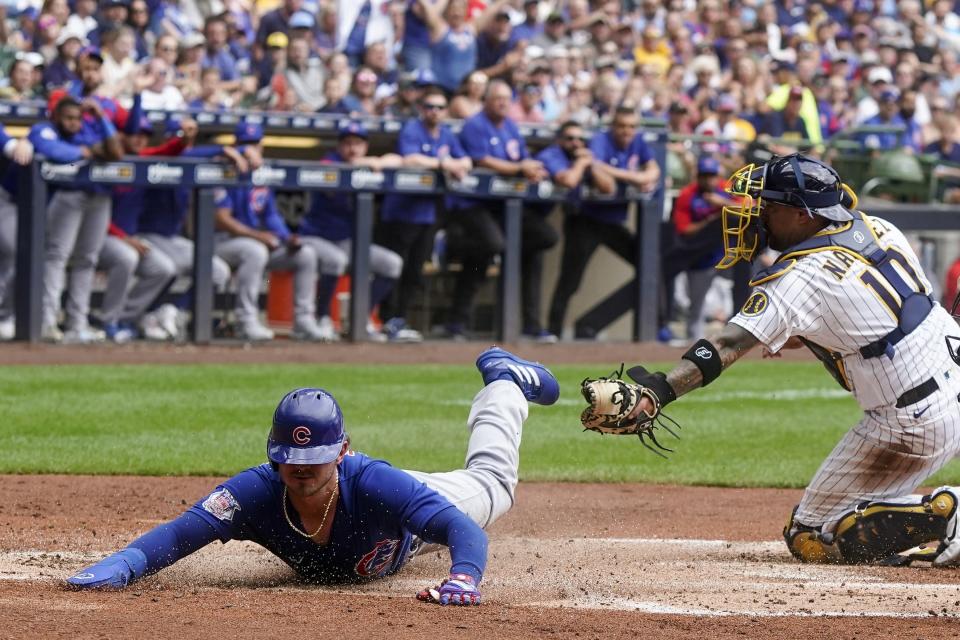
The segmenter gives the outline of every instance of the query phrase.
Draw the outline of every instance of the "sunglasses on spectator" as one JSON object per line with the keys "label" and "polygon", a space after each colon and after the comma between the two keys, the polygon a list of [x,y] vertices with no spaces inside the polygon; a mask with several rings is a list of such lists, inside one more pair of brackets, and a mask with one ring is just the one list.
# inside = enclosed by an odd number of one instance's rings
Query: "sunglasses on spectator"
{"label": "sunglasses on spectator", "polygon": [[443,110],[447,108],[447,104],[433,103],[423,103],[422,105],[424,109],[428,110],[435,111]]}

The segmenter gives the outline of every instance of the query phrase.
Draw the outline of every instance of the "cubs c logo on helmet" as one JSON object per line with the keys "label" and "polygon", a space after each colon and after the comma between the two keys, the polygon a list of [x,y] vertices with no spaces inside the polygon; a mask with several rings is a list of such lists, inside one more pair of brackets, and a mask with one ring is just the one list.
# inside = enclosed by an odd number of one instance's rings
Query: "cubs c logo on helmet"
{"label": "cubs c logo on helmet", "polygon": [[292,438],[295,443],[299,445],[305,445],[309,443],[311,438],[311,432],[309,428],[305,426],[297,426],[292,432]]}

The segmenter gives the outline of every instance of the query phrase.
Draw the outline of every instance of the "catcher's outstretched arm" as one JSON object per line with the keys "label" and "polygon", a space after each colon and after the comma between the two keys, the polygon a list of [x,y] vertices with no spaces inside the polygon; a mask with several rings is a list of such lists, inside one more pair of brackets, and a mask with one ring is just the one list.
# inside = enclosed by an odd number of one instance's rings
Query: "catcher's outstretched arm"
{"label": "catcher's outstretched arm", "polygon": [[[724,370],[757,345],[759,341],[755,336],[741,326],[729,322],[721,332],[712,342],[716,347]],[[703,378],[700,369],[689,360],[682,360],[674,369],[667,374],[667,380],[678,397],[702,386]]]}

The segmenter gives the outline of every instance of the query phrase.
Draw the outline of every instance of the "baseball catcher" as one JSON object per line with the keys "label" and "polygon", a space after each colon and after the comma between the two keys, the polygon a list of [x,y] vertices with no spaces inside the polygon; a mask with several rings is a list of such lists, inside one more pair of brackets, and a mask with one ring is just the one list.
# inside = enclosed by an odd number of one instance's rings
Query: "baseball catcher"
{"label": "baseball catcher", "polygon": [[216,540],[250,540],[260,544],[288,564],[305,579],[319,583],[359,582],[391,575],[430,544],[449,546],[451,561],[450,575],[438,584],[417,593],[419,599],[444,605],[479,605],[481,600],[479,587],[487,560],[487,537],[483,530],[512,507],[518,477],[519,447],[529,402],[550,405],[559,397],[559,383],[547,368],[493,346],[479,355],[476,364],[486,386],[475,396],[468,420],[470,435],[465,468],[447,473],[403,471],[350,449],[339,404],[326,390],[312,388],[297,389],[287,394],[277,406],[267,444],[268,463],[244,471],[224,482],[173,521],[163,524],[130,543],[126,548],[68,578],[68,586],[79,589],[119,589],[148,574],[154,573]]}
{"label": "baseball catcher", "polygon": [[960,445],[960,330],[950,314],[931,297],[932,287],[908,241],[895,225],[857,210],[857,197],[832,168],[814,158],[795,154],[773,158],[763,166],[747,165],[732,176],[729,192],[741,201],[722,210],[725,254],[717,268],[729,268],[741,260],[751,261],[767,247],[780,253],[772,265],[754,273],[749,299],[715,339],[695,342],[669,374],[629,370],[636,386],[619,380],[585,381],[583,392],[590,406],[582,413],[583,426],[605,433],[649,433],[667,403],[711,382],[752,348],[763,344],[764,356],[775,357],[783,349],[808,347],[843,388],[851,392],[865,413],[841,439],[810,482],[782,532],[789,549],[800,561],[821,562],[907,564],[921,559],[943,566],[960,562],[960,542],[957,535],[959,488],[944,486],[924,495],[910,493],[957,455]]}

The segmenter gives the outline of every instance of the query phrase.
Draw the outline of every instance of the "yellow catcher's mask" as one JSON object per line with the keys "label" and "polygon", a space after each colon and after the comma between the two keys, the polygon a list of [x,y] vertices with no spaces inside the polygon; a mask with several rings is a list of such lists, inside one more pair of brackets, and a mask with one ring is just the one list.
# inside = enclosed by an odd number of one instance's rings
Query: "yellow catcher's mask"
{"label": "yellow catcher's mask", "polygon": [[741,260],[752,261],[767,244],[766,230],[760,218],[765,202],[772,202],[805,210],[811,217],[815,215],[836,222],[850,221],[854,216],[850,210],[856,207],[857,199],[852,190],[842,182],[834,169],[816,159],[800,154],[793,154],[774,158],[762,165],[748,164],[731,175],[727,192],[739,200],[738,204],[722,207],[722,218],[724,256],[717,265],[718,270],[729,268]]}

